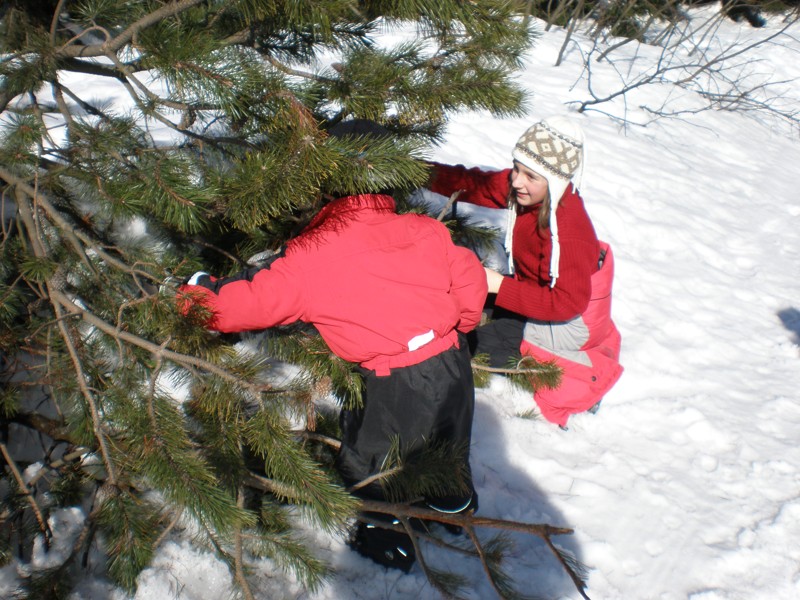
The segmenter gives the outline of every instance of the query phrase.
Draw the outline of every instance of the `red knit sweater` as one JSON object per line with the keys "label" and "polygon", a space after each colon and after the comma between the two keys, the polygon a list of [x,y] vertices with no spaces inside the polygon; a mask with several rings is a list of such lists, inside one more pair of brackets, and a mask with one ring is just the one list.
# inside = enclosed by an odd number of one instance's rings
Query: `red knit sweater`
{"label": "red knit sweater", "polygon": [[[556,213],[561,251],[558,279],[554,288],[550,288],[549,266],[552,249],[550,229],[539,231],[537,222],[540,205],[526,208],[519,207],[514,229],[512,258],[515,266],[515,275],[504,280],[497,295],[496,305],[533,319],[545,321],[567,321],[579,315],[587,308],[591,293],[591,276],[597,271],[600,249],[596,234],[578,191],[570,185],[560,200]],[[434,163],[430,187],[431,191],[448,196],[459,190],[463,190],[458,200],[486,207],[506,208],[510,190],[510,170],[492,171]]]}

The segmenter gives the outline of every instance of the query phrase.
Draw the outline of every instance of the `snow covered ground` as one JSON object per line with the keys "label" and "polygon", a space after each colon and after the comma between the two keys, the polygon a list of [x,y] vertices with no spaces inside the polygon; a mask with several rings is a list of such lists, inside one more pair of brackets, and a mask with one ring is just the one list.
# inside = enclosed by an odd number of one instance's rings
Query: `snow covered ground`
{"label": "snow covered ground", "polygon": [[[589,567],[587,594],[594,600],[787,600],[800,598],[800,245],[800,137],[762,114],[701,111],[641,126],[669,99],[668,110],[697,108],[697,96],[653,83],[579,116],[589,144],[582,192],[599,236],[615,248],[616,270],[613,315],[623,337],[622,361],[626,371],[597,414],[573,416],[567,433],[543,420],[522,417],[532,406],[531,396],[496,376],[488,389],[478,391],[472,458],[481,515],[566,526],[576,531],[557,540]],[[480,113],[454,117],[445,142],[431,158],[498,169],[510,164],[511,147],[524,129],[538,118],[570,112],[570,101],[589,99],[582,57],[592,46],[584,35],[569,44],[560,67],[554,67],[565,33],[553,27],[530,52],[519,78],[534,93],[528,118],[499,120]],[[381,568],[351,552],[340,540],[309,530],[308,537],[339,574],[313,596],[265,562],[256,565],[257,599],[371,600],[439,597],[417,566],[408,575]],[[142,573],[134,600],[215,600],[232,597],[232,580],[224,565],[177,535],[164,543],[153,565]],[[552,599],[579,599],[577,591],[539,539],[515,535],[516,548],[509,567],[521,591]],[[792,28],[793,38],[757,49],[750,71],[773,82],[800,77],[800,27]],[[620,89],[620,76],[637,72],[632,56],[656,55],[656,49],[629,44],[616,52],[614,61],[594,64],[591,84],[603,93]],[[431,548],[426,557],[436,566],[454,569],[473,581],[467,599],[495,598],[478,565]],[[783,24],[773,16],[764,30],[724,21],[708,43],[724,47],[773,34]],[[130,600],[100,579],[87,579],[72,596],[77,600]],[[15,571],[0,570],[0,597],[11,591]],[[797,81],[783,93],[797,104]],[[627,128],[609,115],[628,119]],[[65,528],[74,516],[64,515]]]}

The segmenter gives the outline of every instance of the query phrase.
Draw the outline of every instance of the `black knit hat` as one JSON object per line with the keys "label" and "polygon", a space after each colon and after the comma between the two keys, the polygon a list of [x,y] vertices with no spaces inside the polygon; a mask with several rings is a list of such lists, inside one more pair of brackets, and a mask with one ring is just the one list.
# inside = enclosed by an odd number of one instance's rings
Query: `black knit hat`
{"label": "black knit hat", "polygon": [[339,138],[346,136],[362,136],[369,135],[378,138],[390,137],[390,131],[379,124],[373,121],[365,119],[350,119],[352,120],[341,121],[329,129],[328,132],[331,136]]}

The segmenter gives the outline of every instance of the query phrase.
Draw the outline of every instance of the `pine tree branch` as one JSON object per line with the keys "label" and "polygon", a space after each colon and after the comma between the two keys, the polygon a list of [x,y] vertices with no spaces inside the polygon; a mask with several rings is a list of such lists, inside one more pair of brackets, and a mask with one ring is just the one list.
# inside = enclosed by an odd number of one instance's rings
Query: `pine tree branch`
{"label": "pine tree branch", "polygon": [[57,83],[53,83],[51,87],[56,104],[59,111],[64,119],[68,131],[74,130],[75,121],[64,97],[64,89]]}
{"label": "pine tree branch", "polygon": [[56,470],[70,463],[78,461],[91,452],[90,448],[80,447],[74,451],[64,455],[62,458],[52,462],[44,464],[38,472],[33,476],[29,482],[29,486],[33,486],[40,479],[45,476],[48,471]]}
{"label": "pine tree branch", "polygon": [[70,547],[66,555],[58,565],[27,571],[21,578],[29,582],[27,587],[31,589],[32,594],[24,598],[58,598],[61,593],[58,588],[68,576],[69,571],[76,559],[83,552],[84,557],[82,564],[86,567],[86,557],[93,537],[94,527],[94,522],[91,515],[85,521],[81,530]]}
{"label": "pine tree branch", "polygon": [[[238,525],[234,533],[234,552],[235,570],[234,568],[235,579],[246,600],[255,600],[254,596],[247,580],[243,560],[243,542],[241,525]],[[237,506],[240,510],[244,510],[245,504],[245,499],[244,488],[239,488],[237,496]]]}
{"label": "pine tree branch", "polygon": [[89,248],[100,256],[104,261],[118,270],[131,275],[134,279],[141,277],[157,284],[162,283],[161,279],[149,272],[136,268],[136,265],[141,263],[135,261],[134,266],[130,266],[126,263],[108,252],[99,242],[93,240],[86,234],[82,231],[71,226],[60,214],[58,210],[48,202],[39,204],[48,209],[48,215],[61,226],[62,230],[70,231]]}
{"label": "pine tree branch", "polygon": [[[168,126],[172,127],[175,131],[223,151],[223,144],[253,149],[254,145],[245,140],[233,137],[226,137],[221,135],[212,137],[188,130],[167,120]],[[153,94],[152,101],[156,104],[167,106],[184,112],[206,110],[210,111],[219,110],[220,106],[213,104],[189,104],[165,99]],[[109,117],[101,110],[81,98],[60,82],[53,82],[54,86],[65,93],[82,108],[91,114],[99,117],[109,123]],[[66,109],[65,119],[69,124],[73,119],[65,105],[62,109],[62,115]],[[122,83],[126,82],[125,76],[114,70],[116,77]],[[135,92],[131,91],[132,87],[128,84],[126,89],[136,97]],[[139,102],[138,107],[143,111],[147,109]],[[111,76],[109,71],[106,75]]]}
{"label": "pine tree branch", "polygon": [[552,367],[545,366],[532,368],[506,368],[492,367],[480,364],[473,361],[471,364],[472,369],[493,373],[504,374],[517,374],[538,373],[551,371]]}
{"label": "pine tree branch", "polygon": [[167,537],[172,530],[176,527],[180,520],[183,515],[185,508],[181,507],[167,526],[161,533],[158,538],[154,541],[153,546],[154,549],[158,548],[163,542]]}
{"label": "pine tree branch", "polygon": [[[46,199],[38,190],[36,186],[31,185],[2,166],[0,166],[0,177],[16,188],[18,209],[22,216],[22,209],[28,205],[27,199],[19,194],[23,193],[33,201],[34,206],[42,206],[48,208],[47,213],[63,232],[67,240],[73,248],[77,255],[92,272],[96,274],[95,269],[78,240],[74,229],[64,218]],[[30,221],[28,225],[28,233],[33,239],[40,240],[38,229],[35,223],[32,209],[28,209],[30,213]],[[37,241],[42,257],[46,256],[46,249]]]}
{"label": "pine tree branch", "polygon": [[110,52],[115,52],[133,40],[134,36],[147,28],[160,22],[165,19],[179,14],[197,5],[207,2],[207,0],[174,0],[141,18],[115,37],[107,39],[105,43],[88,46],[69,45],[61,48],[56,52],[56,58],[79,57],[96,57],[103,56]]}
{"label": "pine tree branch", "polygon": [[415,518],[460,526],[486,527],[529,534],[543,538],[547,536],[572,534],[575,530],[568,528],[558,527],[547,524],[533,524],[507,520],[490,518],[464,513],[446,513],[400,503],[385,502],[374,500],[361,499],[359,509],[363,511]]}
{"label": "pine tree branch", "polygon": [[[551,536],[558,535],[572,534],[575,530],[544,524],[534,524],[475,516],[474,513],[459,513],[451,514],[404,504],[385,502],[374,500],[361,499],[359,503],[359,511],[374,512],[391,515],[401,520],[411,518],[456,525],[467,530],[494,588],[503,596],[498,587],[481,546],[474,533],[474,527],[484,527],[529,534],[543,539],[568,574],[581,595],[587,600],[589,599],[585,592],[585,583],[551,541]],[[413,540],[419,534],[412,529],[406,529]],[[392,525],[387,524],[385,528],[394,529]],[[375,525],[383,527],[379,522]],[[419,549],[415,541],[415,549]]]}
{"label": "pine tree branch", "polygon": [[50,27],[50,40],[52,45],[55,45],[56,42],[57,28],[60,14],[63,9],[64,4],[66,0],[58,0],[58,3],[56,7],[53,12],[53,16]]}
{"label": "pine tree branch", "polygon": [[464,190],[457,190],[451,194],[448,200],[442,208],[436,218],[437,220],[441,222],[450,210],[453,205]]}
{"label": "pine tree branch", "polygon": [[[109,482],[116,487],[118,480],[116,470],[112,460],[111,455],[103,428],[98,407],[93,394],[86,383],[86,378],[80,357],[74,344],[71,335],[62,319],[58,319],[57,326],[73,363],[79,388],[90,409],[94,432],[100,448],[102,457],[109,476]],[[61,317],[63,313],[58,304],[52,303],[57,317]],[[54,290],[48,285],[48,291],[52,299]]]}
{"label": "pine tree branch", "polygon": [[[40,161],[44,160],[43,156],[44,152],[44,146],[48,145],[52,148],[58,148],[58,143],[53,138],[44,120],[44,111],[42,105],[37,100],[34,94],[30,93],[30,110],[31,112],[39,122],[43,133],[42,137],[46,142],[46,144],[39,143],[37,150],[38,157]],[[38,185],[38,176],[36,181]]]}
{"label": "pine tree branch", "polygon": [[[153,103],[173,109],[182,111],[207,109],[212,110],[220,108],[213,106],[191,106],[187,104],[158,96],[140,81],[134,74],[134,67],[125,64],[120,61],[116,53],[119,48],[115,48],[106,52],[105,56],[115,65],[116,70],[100,67],[96,69],[72,58],[67,64],[74,71],[117,78],[126,89],[133,100],[144,114],[148,114],[148,110],[143,104],[128,80],[132,81],[139,90]],[[149,112],[157,120],[174,130],[188,136],[203,139],[203,137],[177,125],[156,111]],[[111,35],[106,29],[99,27],[94,27],[90,29],[101,31],[106,38],[107,42],[111,39]],[[82,32],[76,39],[87,32]]]}
{"label": "pine tree branch", "polygon": [[[396,505],[363,501],[361,505],[362,509],[377,512],[384,512],[395,515],[422,518],[426,520],[457,524],[468,528],[474,526],[483,526],[527,532],[543,537],[553,534],[571,533],[571,530],[554,528],[548,525],[539,525],[523,524],[471,516],[465,523],[462,515],[449,515],[403,505]],[[287,486],[283,486],[276,482],[265,478],[255,476],[247,482],[249,486],[255,482],[257,488],[275,493],[290,498],[295,496]],[[437,581],[435,576],[426,565],[425,567],[426,575],[432,578],[432,582]],[[574,581],[580,580],[571,574]],[[565,569],[569,567],[562,561]]]}
{"label": "pine tree branch", "polygon": [[200,525],[218,556],[225,562],[229,569],[230,569],[234,560],[225,549],[224,544],[219,538],[218,532],[214,531],[207,523],[201,521]]}
{"label": "pine tree branch", "polygon": [[[105,56],[113,62],[121,74],[120,81],[126,88],[132,98],[140,108],[144,114],[148,114],[147,109],[142,103],[138,95],[128,81],[131,81],[145,96],[151,102],[177,110],[187,110],[192,107],[184,103],[176,102],[167,98],[163,98],[159,96],[151,90],[134,75],[132,68],[121,62],[115,53],[110,53]],[[169,120],[154,111],[152,114],[160,121],[165,124],[171,124]],[[185,65],[176,64],[177,68]]]}
{"label": "pine tree branch", "polygon": [[[181,129],[177,124],[171,121],[156,110],[150,110],[143,103],[135,88],[138,88],[151,102],[171,108],[179,108],[175,106],[169,106],[175,102],[169,100],[165,100],[150,90],[131,73],[126,73],[126,77],[121,79],[120,82],[126,90],[133,101],[142,113],[150,116],[172,130],[188,136],[192,136],[192,132],[185,129]],[[106,56],[115,63],[118,67],[124,68],[114,53],[110,53]],[[131,80],[135,86],[130,83]]]}
{"label": "pine tree branch", "polygon": [[[76,375],[76,380],[80,390],[90,409],[95,436],[100,446],[102,456],[112,485],[116,485],[117,479],[116,471],[109,451],[95,399],[86,382],[86,378],[82,364],[71,335],[65,324],[61,308],[54,302],[53,307],[57,320],[56,325],[64,342],[67,352],[72,360]],[[35,254],[39,258],[46,258],[46,252],[37,229],[29,199],[20,188],[16,187],[16,199],[19,212]],[[52,299],[54,294],[61,294],[51,282],[52,276],[45,284],[48,296]]]}
{"label": "pine tree branch", "polygon": [[21,493],[25,498],[32,510],[35,516],[43,536],[43,540],[46,550],[49,550],[52,533],[44,518],[42,512],[28,486],[25,482],[15,462],[9,452],[5,443],[0,442],[0,452],[3,456],[16,481]]}
{"label": "pine tree branch", "polygon": [[442,587],[439,580],[428,566],[419,543],[419,537],[412,527],[409,518],[405,516],[398,516],[403,528],[411,540],[415,552],[416,558],[422,569],[428,581],[446,598],[452,597],[448,590]]}
{"label": "pine tree branch", "polygon": [[311,73],[290,68],[271,56],[267,55],[266,58],[267,62],[285,74],[309,80],[322,82],[330,84],[336,82],[334,80]]}
{"label": "pine tree branch", "polygon": [[[143,103],[135,88],[137,88],[154,104],[182,111],[208,109],[212,110],[220,108],[213,106],[199,106],[195,107],[158,96],[143,84],[131,73],[129,68],[122,64],[114,53],[110,53],[106,56],[115,63],[125,76],[120,78],[120,82],[126,90],[133,101],[142,113],[150,116],[178,134],[219,147],[221,143],[233,144],[248,148],[254,147],[249,142],[237,138],[209,137],[194,132],[170,120],[156,110],[151,109]],[[130,84],[129,80],[133,81],[135,86]]]}
{"label": "pine tree branch", "polygon": [[235,33],[231,34],[222,40],[222,44],[226,46],[231,46],[249,43],[253,40],[252,32],[250,28],[246,28]]}
{"label": "pine tree branch", "polygon": [[585,582],[565,559],[563,553],[557,549],[549,537],[545,537],[544,540],[551,551],[557,558],[572,580],[578,591],[585,600],[590,600],[588,595],[585,592],[586,586]]}
{"label": "pine tree branch", "polygon": [[[18,413],[8,419],[9,422],[34,430],[49,437],[54,441],[75,445],[75,437],[63,420],[49,419],[37,413]],[[76,445],[76,449],[51,462],[45,462],[27,484],[31,487],[48,474],[72,463],[83,461],[87,456],[95,453],[97,449]],[[94,479],[101,482],[105,482],[104,476],[95,469],[90,468],[85,471]]]}
{"label": "pine tree branch", "polygon": [[245,483],[251,487],[258,490],[268,492],[284,498],[288,498],[296,500],[299,499],[299,495],[295,491],[292,486],[287,485],[270,478],[259,475],[250,471],[245,478]]}
{"label": "pine tree branch", "polygon": [[295,430],[293,433],[306,439],[317,441],[325,444],[331,448],[338,451],[341,446],[341,441],[335,438],[318,433],[306,430]]}
{"label": "pine tree branch", "polygon": [[63,71],[116,79],[119,80],[126,76],[118,70],[107,65],[79,60],[74,58],[64,60],[60,66]]}
{"label": "pine tree branch", "polygon": [[382,471],[366,478],[350,487],[347,492],[352,493],[364,488],[371,484],[390,477],[394,475],[402,472],[404,467],[401,465],[389,469],[385,471]]}
{"label": "pine tree branch", "polygon": [[256,394],[267,393],[280,393],[280,391],[269,385],[257,385],[242,381],[239,376],[213,363],[197,357],[180,353],[164,348],[157,344],[126,331],[122,331],[77,304],[62,292],[53,290],[50,294],[50,298],[73,314],[78,315],[88,323],[96,327],[105,333],[121,339],[138,347],[148,351],[155,356],[161,355],[166,359],[185,366],[189,365],[214,374],[226,380],[234,383]]}
{"label": "pine tree branch", "polygon": [[499,588],[494,576],[493,571],[490,566],[484,549],[474,529],[471,525],[467,525],[465,529],[470,539],[475,547],[485,573],[492,586],[500,597],[503,598],[503,593]]}

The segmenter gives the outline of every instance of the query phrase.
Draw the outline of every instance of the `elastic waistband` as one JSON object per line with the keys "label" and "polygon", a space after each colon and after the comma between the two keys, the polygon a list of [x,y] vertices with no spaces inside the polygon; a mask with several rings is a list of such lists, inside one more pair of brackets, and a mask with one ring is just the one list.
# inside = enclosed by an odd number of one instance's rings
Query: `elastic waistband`
{"label": "elastic waistband", "polygon": [[451,348],[458,345],[458,334],[456,330],[453,330],[442,337],[437,337],[423,346],[416,350],[390,356],[380,356],[361,363],[362,367],[374,371],[377,376],[388,376],[392,368],[399,368],[418,364]]}

